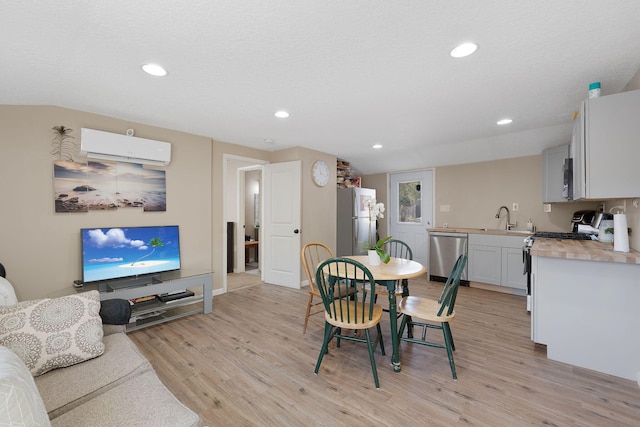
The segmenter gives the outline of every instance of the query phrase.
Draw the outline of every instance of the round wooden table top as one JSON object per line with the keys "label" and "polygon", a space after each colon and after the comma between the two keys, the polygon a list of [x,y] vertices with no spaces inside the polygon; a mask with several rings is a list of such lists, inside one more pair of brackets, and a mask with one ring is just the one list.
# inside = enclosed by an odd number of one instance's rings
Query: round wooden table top
{"label": "round wooden table top", "polygon": [[426,268],[421,264],[415,261],[392,257],[388,264],[381,263],[380,265],[374,266],[369,264],[367,255],[361,256],[347,256],[343,257],[358,261],[368,268],[376,281],[381,281],[406,279],[420,276],[426,272]]}

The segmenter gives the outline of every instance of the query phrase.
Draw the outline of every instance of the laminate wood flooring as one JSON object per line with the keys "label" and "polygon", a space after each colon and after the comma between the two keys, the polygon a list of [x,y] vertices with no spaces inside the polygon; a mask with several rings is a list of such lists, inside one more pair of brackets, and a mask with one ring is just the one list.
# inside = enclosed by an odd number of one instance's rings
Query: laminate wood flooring
{"label": "laminate wood flooring", "polygon": [[[322,329],[310,324],[305,335],[301,332],[308,294],[306,289],[298,290],[263,284],[214,297],[212,314],[192,316],[134,332],[130,336],[153,365],[162,381],[182,402],[200,415],[208,426],[451,426],[455,425],[506,426],[548,425],[555,426],[640,426],[640,389],[635,382],[548,360],[544,346],[535,346],[530,339],[530,317],[525,308],[525,298],[475,288],[461,287],[456,306],[457,316],[451,326],[456,346],[455,359],[459,381],[453,382],[445,350],[403,343],[400,348],[402,371],[396,374],[391,367],[391,343],[388,316],[381,325],[388,355],[375,354],[382,389],[376,391],[365,344],[343,341],[341,348],[332,348],[325,357],[317,377],[313,372],[322,340]],[[410,282],[410,294],[437,298],[442,284],[413,278]]]}

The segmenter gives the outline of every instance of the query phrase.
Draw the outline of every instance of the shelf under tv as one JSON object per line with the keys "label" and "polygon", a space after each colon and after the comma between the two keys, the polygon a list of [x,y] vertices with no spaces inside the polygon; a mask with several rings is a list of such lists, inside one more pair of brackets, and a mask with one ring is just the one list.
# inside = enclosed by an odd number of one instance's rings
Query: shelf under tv
{"label": "shelf under tv", "polygon": [[157,300],[140,308],[133,307],[132,312],[132,322],[126,325],[126,331],[128,332],[187,316],[203,312],[203,295],[196,295],[189,297],[183,298],[165,303]]}
{"label": "shelf under tv", "polygon": [[[167,302],[157,300],[139,307],[132,307],[132,317],[141,316],[145,317],[125,326],[128,332],[198,313],[209,314],[212,310],[212,273],[194,275],[162,275],[153,283],[144,283],[131,287],[113,288],[109,286],[109,290],[100,292],[100,300],[117,299],[124,299],[129,300],[150,295],[158,295],[171,293],[190,288],[194,291],[195,295]],[[154,313],[158,314],[147,317],[145,316]]]}

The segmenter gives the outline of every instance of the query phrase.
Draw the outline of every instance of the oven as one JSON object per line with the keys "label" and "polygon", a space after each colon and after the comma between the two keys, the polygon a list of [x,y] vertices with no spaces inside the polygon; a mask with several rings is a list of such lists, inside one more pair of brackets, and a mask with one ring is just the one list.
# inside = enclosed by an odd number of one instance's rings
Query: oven
{"label": "oven", "polygon": [[531,312],[531,276],[532,270],[531,249],[534,243],[537,238],[561,239],[570,240],[592,240],[593,238],[592,234],[557,232],[549,232],[539,231],[524,239],[523,250],[523,256],[524,274],[526,275],[527,291],[527,311]]}

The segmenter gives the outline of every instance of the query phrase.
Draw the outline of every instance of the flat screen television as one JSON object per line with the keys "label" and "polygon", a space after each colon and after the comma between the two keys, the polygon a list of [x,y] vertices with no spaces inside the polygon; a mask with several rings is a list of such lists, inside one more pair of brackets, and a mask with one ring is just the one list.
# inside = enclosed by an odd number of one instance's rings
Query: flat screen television
{"label": "flat screen television", "polygon": [[81,229],[82,253],[82,268],[83,282],[88,283],[148,275],[180,269],[181,264],[180,255],[179,226],[144,226],[138,227],[104,228],[91,228]]}

